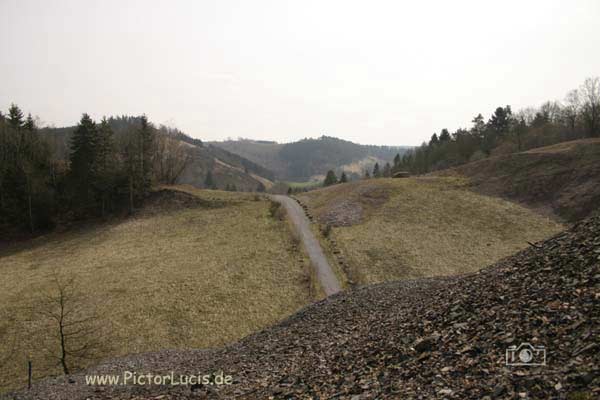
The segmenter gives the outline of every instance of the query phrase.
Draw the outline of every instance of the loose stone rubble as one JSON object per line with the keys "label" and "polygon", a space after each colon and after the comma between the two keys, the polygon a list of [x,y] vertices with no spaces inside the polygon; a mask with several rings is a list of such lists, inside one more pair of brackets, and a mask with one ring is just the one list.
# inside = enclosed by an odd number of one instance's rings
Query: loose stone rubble
{"label": "loose stone rubble", "polygon": [[[365,287],[339,294],[307,307],[279,324],[224,348],[207,351],[169,351],[133,356],[109,362],[84,373],[40,382],[30,391],[23,391],[8,397],[18,399],[176,399],[182,398],[301,399],[514,399],[598,399],[600,393],[600,216],[577,223],[573,228],[544,242],[532,244],[529,248],[477,273],[463,276],[402,281]],[[234,384],[229,386],[133,386],[91,387],[85,385],[84,374],[117,374],[123,370],[162,373],[173,371],[177,374],[222,372],[233,376]],[[531,362],[543,363],[541,345],[546,354],[545,366],[511,366],[506,364],[507,348],[529,342],[535,351]]]}

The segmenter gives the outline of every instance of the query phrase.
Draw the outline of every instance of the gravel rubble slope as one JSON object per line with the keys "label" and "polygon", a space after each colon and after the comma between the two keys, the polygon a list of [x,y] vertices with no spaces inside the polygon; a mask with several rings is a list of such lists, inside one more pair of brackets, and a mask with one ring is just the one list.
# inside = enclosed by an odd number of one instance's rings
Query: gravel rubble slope
{"label": "gravel rubble slope", "polygon": [[[323,399],[493,399],[508,398],[575,399],[600,399],[600,216],[581,221],[568,230],[474,274],[460,276],[395,282],[366,287],[339,294],[307,307],[281,323],[224,348],[204,351],[168,351],[133,356],[103,364],[85,373],[117,373],[124,370],[163,373],[173,370],[178,374],[223,371],[235,378],[232,386],[198,386],[188,387],[135,386],[86,387],[83,373],[39,382],[32,389],[7,396],[16,399],[149,399],[207,398],[280,399],[302,398]],[[509,367],[505,362],[506,348],[524,342],[546,347],[547,360],[546,366]]]}

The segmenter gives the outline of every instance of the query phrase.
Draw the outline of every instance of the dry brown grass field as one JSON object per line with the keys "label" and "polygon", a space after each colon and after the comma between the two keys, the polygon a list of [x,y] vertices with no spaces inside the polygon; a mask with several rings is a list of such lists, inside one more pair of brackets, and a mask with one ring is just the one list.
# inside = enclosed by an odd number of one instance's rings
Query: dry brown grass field
{"label": "dry brown grass field", "polygon": [[349,279],[360,284],[367,284],[400,279],[472,272],[528,246],[528,241],[532,243],[555,234],[564,228],[561,224],[521,206],[501,199],[477,194],[467,189],[465,179],[424,177],[403,179],[374,179],[338,185],[305,193],[298,197],[317,218],[320,224],[332,226],[330,237],[334,240],[349,266]]}
{"label": "dry brown grass field", "polygon": [[157,201],[133,217],[123,220],[52,234],[2,250],[0,256],[0,391],[21,386],[26,382],[28,357],[33,361],[34,378],[61,373],[56,361],[48,357],[48,350],[56,354],[58,348],[57,334],[49,320],[39,317],[38,310],[43,306],[42,293],[54,293],[53,277],[72,278],[83,299],[82,308],[96,309],[106,350],[82,364],[126,354],[172,348],[205,348],[223,345],[276,322],[311,301],[307,258],[301,251],[286,222],[269,215],[269,201],[251,194],[199,190],[179,187],[201,199],[199,204],[188,206],[184,204],[170,205],[170,201]]}

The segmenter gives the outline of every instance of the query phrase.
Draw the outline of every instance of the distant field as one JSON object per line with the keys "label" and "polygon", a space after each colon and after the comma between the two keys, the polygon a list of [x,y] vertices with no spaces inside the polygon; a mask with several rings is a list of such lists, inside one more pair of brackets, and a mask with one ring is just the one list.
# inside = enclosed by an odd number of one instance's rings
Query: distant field
{"label": "distant field", "polygon": [[336,242],[343,256],[349,264],[350,279],[361,284],[367,284],[400,279],[472,272],[528,246],[527,241],[534,242],[550,236],[562,230],[563,226],[514,203],[473,193],[465,188],[465,181],[454,178],[409,178],[405,179],[375,179],[338,185],[301,194],[296,196],[306,204],[322,225],[329,224],[333,226],[330,235]]}
{"label": "distant field", "polygon": [[295,182],[287,181],[289,182],[285,182],[285,184],[294,189],[309,189],[316,188],[322,186],[322,182],[316,181]]}
{"label": "distant field", "polygon": [[203,348],[223,345],[282,319],[310,301],[307,279],[308,263],[285,223],[269,216],[269,202],[249,194],[183,189],[201,199],[200,204],[193,206],[159,199],[143,212],[130,219],[43,237],[0,252],[0,389],[21,386],[26,382],[26,359],[32,358],[35,378],[60,373],[57,363],[44,355],[43,346],[56,346],[55,331],[36,316],[40,294],[52,290],[51,278],[54,271],[62,277],[72,277],[81,291],[87,296],[84,307],[97,305],[103,320],[105,338],[111,348],[103,357],[173,348]]}

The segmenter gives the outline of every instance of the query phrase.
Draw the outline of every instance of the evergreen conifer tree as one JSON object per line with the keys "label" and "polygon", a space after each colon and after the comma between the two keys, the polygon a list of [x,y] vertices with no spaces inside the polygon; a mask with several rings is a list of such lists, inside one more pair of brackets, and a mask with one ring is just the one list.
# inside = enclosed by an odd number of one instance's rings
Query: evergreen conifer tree
{"label": "evergreen conifer tree", "polygon": [[8,115],[8,121],[11,127],[16,130],[19,130],[22,126],[24,122],[23,119],[23,114],[19,107],[15,104],[11,104]]}
{"label": "evergreen conifer tree", "polygon": [[389,163],[386,163],[383,170],[383,177],[391,177],[391,167]]}
{"label": "evergreen conifer tree", "polygon": [[101,122],[97,127],[97,132],[95,148],[95,159],[92,166],[93,170],[93,185],[96,196],[100,204],[100,214],[104,217],[109,208],[111,210],[112,198],[116,189],[117,161],[115,155],[116,152],[114,140],[114,133],[107,119],[103,118]]}
{"label": "evergreen conifer tree", "polygon": [[375,163],[373,171],[373,177],[376,178],[380,178],[382,176],[381,173],[380,168],[378,163]]}
{"label": "evergreen conifer tree", "polygon": [[85,208],[89,207],[91,202],[91,190],[94,177],[93,170],[97,155],[97,134],[96,125],[89,115],[84,113],[78,125],[71,138],[70,147],[70,175],[76,203]]}
{"label": "evergreen conifer tree", "polygon": [[208,170],[204,183],[205,187],[209,189],[216,189],[216,185],[211,170]]}
{"label": "evergreen conifer tree", "polygon": [[401,158],[399,154],[397,154],[394,158],[394,164],[393,168],[396,169],[398,168],[401,162]]}
{"label": "evergreen conifer tree", "polygon": [[337,178],[333,170],[329,170],[324,181],[324,186],[328,186],[333,185],[337,183]]}

